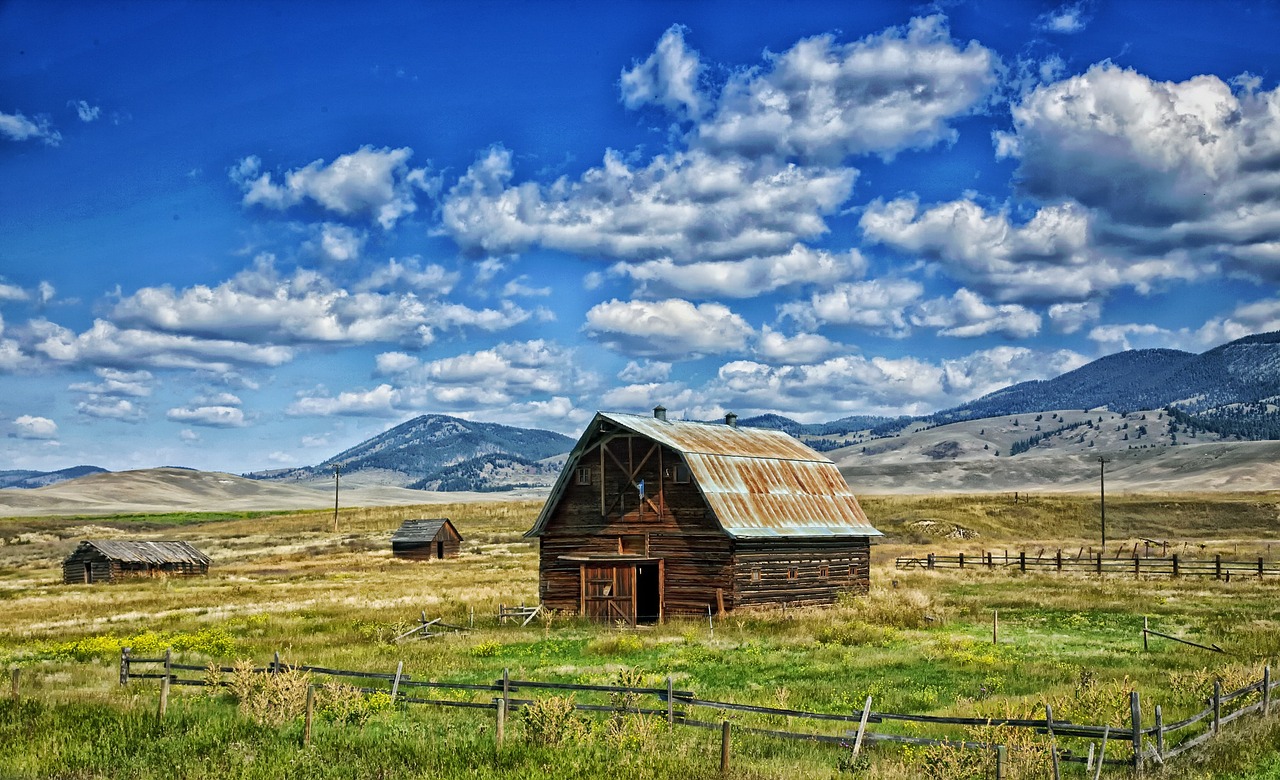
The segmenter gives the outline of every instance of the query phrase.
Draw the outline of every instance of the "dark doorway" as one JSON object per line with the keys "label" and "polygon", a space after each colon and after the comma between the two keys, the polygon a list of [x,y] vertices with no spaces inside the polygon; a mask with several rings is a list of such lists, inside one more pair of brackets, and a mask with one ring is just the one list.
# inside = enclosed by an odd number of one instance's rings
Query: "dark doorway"
{"label": "dark doorway", "polygon": [[636,623],[658,623],[660,618],[660,585],[659,566],[656,562],[636,566]]}
{"label": "dark doorway", "polygon": [[436,541],[437,551],[437,559],[444,559],[445,556],[444,551],[444,545],[443,541]]}

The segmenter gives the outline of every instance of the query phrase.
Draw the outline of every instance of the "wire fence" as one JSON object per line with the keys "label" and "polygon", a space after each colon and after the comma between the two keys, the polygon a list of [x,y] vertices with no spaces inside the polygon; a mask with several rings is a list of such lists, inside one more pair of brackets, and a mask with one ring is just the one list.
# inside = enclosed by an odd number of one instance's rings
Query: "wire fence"
{"label": "wire fence", "polygon": [[1048,555],[1042,550],[1034,556],[1022,550],[1014,553],[983,551],[976,554],[959,553],[952,555],[932,554],[898,557],[894,563],[899,570],[918,569],[981,569],[1002,571],[1076,573],[1111,575],[1190,577],[1208,577],[1228,581],[1234,578],[1247,577],[1262,578],[1280,576],[1280,563],[1259,557],[1252,560],[1226,560],[1219,554],[1210,559],[1185,558],[1176,553],[1169,556],[1139,556],[1136,546],[1132,556],[1106,555],[1101,552],[1072,552],[1059,549]]}

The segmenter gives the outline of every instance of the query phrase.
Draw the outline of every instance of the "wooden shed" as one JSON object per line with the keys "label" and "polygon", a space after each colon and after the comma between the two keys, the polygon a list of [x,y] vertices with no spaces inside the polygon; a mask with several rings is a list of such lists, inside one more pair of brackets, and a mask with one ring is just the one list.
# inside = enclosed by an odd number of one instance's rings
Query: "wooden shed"
{"label": "wooden shed", "polygon": [[185,541],[135,541],[89,540],[82,542],[63,562],[64,584],[83,583],[114,582],[122,579],[163,576],[206,576],[211,559]]}
{"label": "wooden shed", "polygon": [[462,538],[449,519],[445,518],[406,520],[392,537],[392,552],[395,557],[424,560],[455,558],[459,555]]}
{"label": "wooden shed", "polygon": [[540,539],[540,596],[545,607],[607,621],[653,622],[670,615],[697,615],[755,605],[832,603],[841,591],[865,592],[869,584],[869,539],[880,534],[873,528],[836,464],[782,431],[736,427],[736,416],[728,415],[724,424],[666,420],[666,410],[659,406],[651,416],[598,412],[573,449],[541,513],[526,536]]}

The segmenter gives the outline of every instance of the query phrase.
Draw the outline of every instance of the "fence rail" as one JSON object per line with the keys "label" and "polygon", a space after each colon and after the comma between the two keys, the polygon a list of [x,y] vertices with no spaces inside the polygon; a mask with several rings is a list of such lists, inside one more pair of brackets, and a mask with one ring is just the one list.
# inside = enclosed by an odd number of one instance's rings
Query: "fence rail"
{"label": "fence rail", "polygon": [[[933,746],[940,745],[995,752],[998,777],[1006,746],[945,736],[928,737],[865,729],[868,723],[885,726],[893,722],[928,724],[940,729],[1005,727],[1027,729],[1051,737],[1051,759],[1100,766],[1131,766],[1139,775],[1147,761],[1162,763],[1207,742],[1228,723],[1255,712],[1269,717],[1274,687],[1269,667],[1264,667],[1261,679],[1225,693],[1217,682],[1205,709],[1177,722],[1164,724],[1157,705],[1153,724],[1144,724],[1139,693],[1130,692],[1131,720],[1123,726],[1080,724],[1054,719],[1048,706],[1044,719],[996,719],[874,712],[869,698],[863,712],[829,713],[701,699],[692,691],[675,689],[669,676],[664,688],[563,683],[511,679],[506,670],[493,684],[417,680],[403,673],[403,662],[394,673],[334,669],[328,667],[281,664],[278,653],[269,664],[251,671],[269,674],[295,671],[353,680],[389,683],[392,700],[404,704],[496,710],[498,719],[497,738],[500,744],[507,712],[534,703],[534,699],[513,697],[511,692],[545,690],[611,695],[610,704],[573,702],[574,709],[585,712],[622,712],[665,717],[670,725],[722,730],[722,760],[727,762],[730,727],[726,712],[767,716],[824,723],[858,723],[858,729],[836,734],[771,729],[738,721],[734,726],[740,732],[764,737],[843,745],[880,742]],[[161,713],[169,685],[201,686],[211,684],[205,678],[181,677],[177,672],[237,672],[238,667],[193,665],[174,662],[170,651],[160,658],[134,658],[126,647],[120,658],[120,684],[126,685],[135,680],[161,680]],[[498,694],[487,701],[436,699],[399,695],[401,688],[457,690]],[[1087,758],[1057,744],[1059,739],[1082,739],[1090,742]],[[1125,745],[1121,757],[1105,758],[1108,736],[1113,747]],[[721,718],[718,723],[693,717],[699,711],[714,710]],[[660,707],[641,707],[636,697],[656,697]],[[1101,738],[1105,753],[1094,758],[1093,748]],[[387,692],[384,687],[358,687],[364,693]],[[13,677],[16,697],[18,676]]]}
{"label": "fence rail", "polygon": [[959,553],[954,555],[929,553],[923,556],[905,556],[895,559],[897,569],[970,569],[1071,572],[1107,575],[1211,577],[1228,581],[1233,577],[1280,577],[1280,562],[1268,561],[1261,557],[1254,560],[1227,560],[1218,555],[1211,559],[1184,558],[1175,553],[1167,557],[1137,555],[1136,548],[1132,557],[1107,556],[1102,553],[1073,553],[1059,550],[1047,556],[1042,552],[1033,556],[1022,550],[1016,553],[983,551],[976,554]]}

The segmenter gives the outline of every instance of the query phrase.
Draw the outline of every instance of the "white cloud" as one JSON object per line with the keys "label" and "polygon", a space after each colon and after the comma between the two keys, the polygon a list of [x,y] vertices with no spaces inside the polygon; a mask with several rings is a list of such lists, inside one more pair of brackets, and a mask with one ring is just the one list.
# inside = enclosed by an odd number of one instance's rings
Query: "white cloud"
{"label": "white cloud", "polygon": [[146,419],[145,409],[139,405],[125,398],[108,396],[90,395],[84,400],[77,403],[75,407],[76,411],[85,416],[98,419],[109,419],[131,423],[139,423]]}
{"label": "white cloud", "polygon": [[101,366],[123,368],[181,368],[207,370],[216,373],[230,372],[236,365],[277,366],[293,359],[293,351],[287,347],[254,345],[239,341],[168,334],[136,329],[124,329],[98,318],[89,330],[79,334],[47,320],[35,320],[27,326],[28,352],[36,354],[57,364]]}
{"label": "white cloud", "polygon": [[670,375],[672,368],[672,364],[664,361],[647,360],[637,361],[632,360],[628,362],[624,368],[617,375],[620,380],[630,383],[652,383],[665,381]]}
{"label": "white cloud", "polygon": [[918,301],[924,289],[918,282],[898,279],[876,279],[862,282],[838,284],[828,290],[814,293],[808,301],[788,303],[779,307],[780,317],[793,319],[808,330],[823,324],[850,325],[886,335],[905,336],[910,330],[906,309]]}
{"label": "white cloud", "polygon": [[1082,0],[1076,3],[1067,5],[1042,14],[1036,21],[1036,25],[1039,29],[1049,32],[1061,34],[1073,34],[1083,31],[1090,20],[1087,11],[1087,4]]}
{"label": "white cloud", "polygon": [[[529,319],[529,313],[506,300],[496,309],[475,310],[461,304],[426,300],[414,293],[382,294],[370,291],[352,292],[337,286],[317,272],[300,268],[288,277],[279,275],[270,256],[262,256],[253,268],[214,288],[198,285],[179,292],[169,287],[144,288],[117,303],[111,314],[121,324],[202,337],[236,339],[256,343],[299,344],[358,344],[376,342],[395,342],[421,346],[434,342],[437,330],[466,327],[490,331],[502,330]],[[386,269],[376,270],[366,284],[379,287],[403,281],[428,286],[437,279],[445,290],[452,277],[435,265],[419,271],[416,264],[400,264],[393,260]]]}
{"label": "white cloud", "polygon": [[682,299],[668,299],[660,301],[622,301],[614,299],[596,305],[587,312],[584,330],[588,335],[610,348],[623,354],[672,360],[688,360],[704,355],[743,351],[753,331],[743,318],[720,303],[695,304]]}
{"label": "white cloud", "polygon": [[920,303],[911,314],[910,320],[913,325],[938,329],[939,335],[966,338],[982,336],[997,333],[1010,338],[1027,338],[1039,333],[1041,322],[1039,315],[1019,305],[1009,304],[993,306],[985,302],[980,296],[965,288],[961,288],[949,298],[938,298]]}
{"label": "white cloud", "polygon": [[154,379],[154,375],[147,371],[126,371],[112,368],[100,367],[94,370],[101,381],[97,383],[82,382],[69,385],[68,390],[102,396],[118,396],[143,398],[151,396],[152,391],[151,383]]}
{"label": "white cloud", "polygon": [[0,301],[23,301],[27,300],[31,297],[28,292],[19,286],[10,284],[0,281]]}
{"label": "white cloud", "polygon": [[793,336],[787,336],[766,326],[762,327],[754,348],[755,355],[768,364],[801,364],[814,363],[838,353],[849,353],[850,347],[834,342],[819,334],[813,333],[800,333]]}
{"label": "white cloud", "polygon": [[1095,302],[1078,302],[1076,303],[1060,303],[1051,305],[1048,309],[1048,314],[1052,328],[1057,332],[1067,334],[1073,334],[1082,329],[1085,325],[1098,320],[1101,315],[1101,306]]}
{"label": "white cloud", "polygon": [[360,291],[379,290],[388,290],[400,287],[406,287],[432,297],[447,295],[451,293],[459,278],[459,273],[449,271],[437,264],[423,264],[421,258],[415,256],[402,259],[390,258],[385,266],[378,266],[366,277],[355,285],[355,289]]}
{"label": "white cloud", "polygon": [[238,428],[247,426],[248,422],[243,410],[230,406],[197,406],[170,408],[166,414],[166,418],[171,421],[185,424],[209,427],[224,428]]}
{"label": "white cloud", "polygon": [[261,160],[255,156],[245,157],[230,170],[230,176],[244,191],[243,205],[260,205],[282,211],[308,199],[330,211],[347,217],[364,216],[372,218],[384,229],[390,229],[402,218],[417,211],[416,196],[418,192],[434,192],[439,183],[427,177],[427,168],[410,169],[407,162],[414,152],[409,147],[376,149],[366,144],[355,152],[339,156],[330,165],[319,159],[301,168],[286,172],[276,184],[270,172],[261,172]]}
{"label": "white cloud", "polygon": [[369,235],[365,230],[328,222],[313,227],[314,236],[307,244],[307,248],[324,259],[334,262],[347,262],[359,259]]}
{"label": "white cloud", "polygon": [[1172,348],[1198,352],[1254,334],[1280,331],[1280,296],[1239,304],[1228,315],[1211,318],[1198,328],[1171,329],[1148,323],[1119,323],[1096,326],[1087,336],[1099,345],[1099,349],[1108,352],[1144,348]]}
{"label": "white cloud", "polygon": [[804,39],[782,54],[767,54],[768,68],[744,70],[730,77],[709,117],[697,128],[695,143],[716,151],[750,155],[770,154],[832,163],[847,156],[870,153],[890,157],[903,150],[953,141],[957,135],[947,120],[982,110],[998,80],[999,62],[997,55],[973,41],[963,47],[951,38],[944,16],[914,18],[906,28],[893,28],[850,44],[838,44],[830,34]]}
{"label": "white cloud", "polygon": [[52,420],[44,417],[28,415],[21,415],[14,420],[15,434],[18,438],[36,440],[49,440],[56,439],[58,434],[58,425]]}
{"label": "white cloud", "polygon": [[685,27],[674,25],[660,37],[653,53],[642,62],[635,62],[631,68],[622,70],[619,84],[624,105],[634,110],[650,103],[659,106],[678,116],[695,117],[702,113],[704,99],[699,90],[699,80],[704,68],[697,53],[687,48],[684,39]]}
{"label": "white cloud", "polygon": [[630,167],[616,152],[608,151],[601,167],[590,169],[574,182],[564,177],[545,187],[531,182],[512,186],[512,154],[495,147],[469,168],[444,199],[441,218],[444,229],[468,254],[505,255],[538,246],[584,255],[631,260],[670,258],[677,262],[740,259],[789,251],[797,241],[822,235],[827,229],[824,216],[833,212],[848,196],[857,172],[852,170],[795,166],[768,159],[721,158],[697,151],[657,155],[646,167]]}
{"label": "white cloud", "polygon": [[42,306],[52,301],[56,293],[55,287],[47,281],[42,280],[37,287],[37,300]]}
{"label": "white cloud", "polygon": [[97,120],[101,115],[101,108],[90,104],[85,100],[69,101],[68,106],[75,110],[80,120],[87,123]]}
{"label": "white cloud", "polygon": [[33,119],[28,118],[20,112],[10,114],[0,111],[0,135],[14,141],[39,140],[50,146],[58,146],[62,139],[60,132],[52,128],[46,118],[40,116]]}
{"label": "white cloud", "polygon": [[194,399],[194,405],[203,406],[219,406],[234,407],[242,405],[242,401],[239,397],[232,393],[226,392],[212,392],[201,395]]}
{"label": "white cloud", "polygon": [[658,405],[666,407],[670,416],[673,410],[693,405],[701,400],[696,393],[680,382],[640,382],[611,388],[600,397],[600,402],[604,410],[643,413],[649,412]]}
{"label": "white cloud", "polygon": [[525,274],[507,282],[503,287],[501,293],[502,297],[544,297],[552,294],[552,288],[548,286],[544,287],[532,287],[529,283],[529,277]]}
{"label": "white cloud", "polygon": [[201,440],[199,433],[190,429],[183,429],[178,434],[180,440],[186,443],[195,443]]}
{"label": "white cloud", "polygon": [[668,258],[637,263],[618,263],[610,268],[610,273],[627,277],[639,283],[642,291],[700,297],[708,296],[743,298],[753,297],[786,287],[806,284],[827,285],[849,278],[860,276],[866,271],[866,261],[857,250],[834,253],[797,244],[784,254],[751,257],[741,260],[709,261],[680,264]]}

